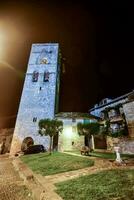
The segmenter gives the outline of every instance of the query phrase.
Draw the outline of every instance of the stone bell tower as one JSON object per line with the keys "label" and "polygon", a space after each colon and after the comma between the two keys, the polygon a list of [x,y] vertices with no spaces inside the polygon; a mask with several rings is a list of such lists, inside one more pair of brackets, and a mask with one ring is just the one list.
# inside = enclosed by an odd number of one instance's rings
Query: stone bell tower
{"label": "stone bell tower", "polygon": [[31,50],[28,66],[25,79],[21,98],[17,118],[13,138],[11,146],[10,154],[13,155],[21,150],[23,141],[31,141],[35,144],[40,144],[44,145],[44,147],[48,149],[49,143],[49,137],[41,137],[38,133],[38,123],[40,119],[49,118],[53,118],[58,111],[59,87],[60,66],[59,65],[59,45],[56,43],[46,43],[44,44],[33,44]]}

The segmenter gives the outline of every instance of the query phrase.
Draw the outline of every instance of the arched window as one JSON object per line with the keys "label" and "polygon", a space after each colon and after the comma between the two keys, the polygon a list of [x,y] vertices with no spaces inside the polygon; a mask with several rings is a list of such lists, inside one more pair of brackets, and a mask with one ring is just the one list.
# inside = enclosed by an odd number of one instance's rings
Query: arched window
{"label": "arched window", "polygon": [[44,77],[43,81],[46,82],[50,81],[49,80],[49,72],[44,72]]}
{"label": "arched window", "polygon": [[40,72],[34,71],[32,77],[32,82],[37,82],[38,81],[39,73]]}

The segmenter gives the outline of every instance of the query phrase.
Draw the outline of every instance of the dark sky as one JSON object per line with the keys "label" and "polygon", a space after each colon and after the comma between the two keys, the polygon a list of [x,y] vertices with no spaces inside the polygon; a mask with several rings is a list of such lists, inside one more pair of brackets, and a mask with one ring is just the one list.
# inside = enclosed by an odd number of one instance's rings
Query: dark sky
{"label": "dark sky", "polygon": [[60,107],[60,111],[77,111],[85,112],[96,103],[104,97],[110,97],[114,98],[132,90],[133,88],[133,72],[132,72],[134,60],[133,59],[134,42],[133,23],[134,17],[131,10],[131,6],[123,3],[118,5],[117,1],[110,4],[97,3],[97,1],[89,1],[89,5],[83,1],[69,1],[65,2],[61,1],[30,0],[25,3],[25,1],[5,1],[0,4],[0,127],[13,126],[18,108],[20,98],[23,85],[25,71],[26,71],[30,50],[32,43],[47,42],[59,42],[64,59],[65,69],[65,73],[61,75],[61,86]]}

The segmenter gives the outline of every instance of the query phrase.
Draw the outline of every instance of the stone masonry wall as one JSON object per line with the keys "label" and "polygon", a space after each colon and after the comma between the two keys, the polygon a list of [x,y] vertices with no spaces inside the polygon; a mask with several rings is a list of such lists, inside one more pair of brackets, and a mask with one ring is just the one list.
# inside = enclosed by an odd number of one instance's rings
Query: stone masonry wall
{"label": "stone masonry wall", "polygon": [[9,153],[11,145],[13,135],[14,129],[15,128],[6,128],[4,129],[0,129],[0,143],[1,145],[3,141],[5,138],[5,147],[3,153]]}
{"label": "stone masonry wall", "polygon": [[129,135],[131,138],[134,138],[134,101],[130,102],[129,102],[123,105],[123,108],[125,115],[128,127]]}
{"label": "stone masonry wall", "polygon": [[126,137],[118,138],[114,138],[107,136],[107,150],[109,150],[113,152],[114,152],[114,148],[115,146],[119,146],[121,150],[121,153],[128,154],[126,153],[130,154],[134,154],[134,140],[131,138]]}
{"label": "stone masonry wall", "polygon": [[[41,137],[38,133],[38,123],[40,119],[47,118],[53,118],[55,113],[55,104],[56,88],[56,84],[58,60],[58,53],[59,47],[57,43],[53,44],[50,43],[46,44],[33,44],[32,47],[29,61],[22,94],[19,108],[16,123],[10,154],[14,154],[18,151],[20,151],[22,142],[26,137],[32,137],[34,141],[35,144],[43,144],[47,150],[49,147],[49,137]],[[32,82],[32,76],[34,71],[37,71],[39,74],[38,81],[36,82]],[[49,72],[49,79],[48,83],[43,81],[44,76],[44,72]],[[37,118],[37,122],[33,122],[33,117]],[[45,58],[48,62],[43,62]]]}

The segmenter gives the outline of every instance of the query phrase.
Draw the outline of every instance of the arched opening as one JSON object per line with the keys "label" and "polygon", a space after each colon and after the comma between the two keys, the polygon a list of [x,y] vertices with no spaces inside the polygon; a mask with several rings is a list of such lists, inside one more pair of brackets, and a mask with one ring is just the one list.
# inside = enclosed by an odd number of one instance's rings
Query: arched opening
{"label": "arched opening", "polygon": [[21,147],[21,151],[23,151],[27,150],[28,147],[32,145],[34,145],[34,140],[30,137],[26,137],[23,141]]}

